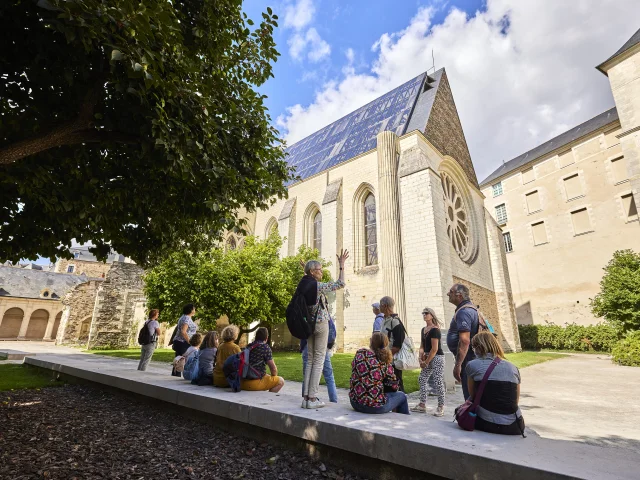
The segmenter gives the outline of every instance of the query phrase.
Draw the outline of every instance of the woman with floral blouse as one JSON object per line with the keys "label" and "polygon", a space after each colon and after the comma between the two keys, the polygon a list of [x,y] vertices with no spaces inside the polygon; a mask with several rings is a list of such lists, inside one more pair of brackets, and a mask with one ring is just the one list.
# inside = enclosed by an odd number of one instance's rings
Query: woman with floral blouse
{"label": "woman with floral blouse", "polygon": [[[388,336],[376,331],[371,337],[369,349],[363,348],[358,350],[352,362],[352,371],[349,396],[352,407],[357,411],[362,413],[379,414],[395,411],[402,414],[410,415],[406,394],[398,390],[398,383],[394,373],[392,362],[393,358],[390,350]],[[386,389],[390,393],[385,393]]]}

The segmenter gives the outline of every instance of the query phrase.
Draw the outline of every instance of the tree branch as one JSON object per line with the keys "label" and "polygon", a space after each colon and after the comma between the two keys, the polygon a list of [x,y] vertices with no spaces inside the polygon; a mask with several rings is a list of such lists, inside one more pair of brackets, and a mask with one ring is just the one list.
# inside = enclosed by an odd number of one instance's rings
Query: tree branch
{"label": "tree branch", "polygon": [[118,141],[118,135],[104,133],[91,128],[93,124],[95,107],[104,95],[105,74],[101,73],[86,94],[80,107],[76,119],[62,124],[44,133],[12,144],[0,149],[0,165],[7,165],[26,157],[60,146],[89,142],[100,142],[109,140],[109,135],[113,136],[113,141]]}
{"label": "tree branch", "polygon": [[140,137],[119,132],[107,131],[103,131],[87,128],[81,130],[81,125],[77,122],[73,122],[55,128],[47,133],[40,136],[17,142],[7,147],[0,149],[0,165],[7,165],[21,159],[56,147],[86,143],[99,143],[111,141],[118,143],[133,144],[140,143]]}

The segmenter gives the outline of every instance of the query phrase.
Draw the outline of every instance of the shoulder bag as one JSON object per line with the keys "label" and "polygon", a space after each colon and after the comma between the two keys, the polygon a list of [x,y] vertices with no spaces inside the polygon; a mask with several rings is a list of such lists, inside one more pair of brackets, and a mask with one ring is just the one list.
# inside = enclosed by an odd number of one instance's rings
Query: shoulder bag
{"label": "shoulder bag", "polygon": [[484,389],[491,373],[501,360],[499,357],[495,357],[485,373],[474,396],[474,400],[467,399],[464,404],[461,405],[455,409],[455,420],[462,429],[469,431],[473,431],[475,428],[475,423],[477,415],[477,409],[482,397]]}
{"label": "shoulder bag", "polygon": [[403,323],[399,320],[398,320],[402,326],[405,332],[405,336],[403,344],[401,348],[394,358],[394,366],[399,370],[413,370],[420,369],[419,354],[418,350],[414,346],[413,340],[409,336]]}

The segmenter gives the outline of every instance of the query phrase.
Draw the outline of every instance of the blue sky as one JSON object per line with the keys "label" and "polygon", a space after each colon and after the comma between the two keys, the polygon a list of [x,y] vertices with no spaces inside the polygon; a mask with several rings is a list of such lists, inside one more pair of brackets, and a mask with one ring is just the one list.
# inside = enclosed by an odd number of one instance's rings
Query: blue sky
{"label": "blue sky", "polygon": [[249,0],[244,3],[247,13],[255,20],[269,6],[280,16],[280,26],[275,36],[281,56],[275,67],[275,77],[262,86],[273,121],[289,144],[307,136],[431,67],[431,51],[435,51],[435,66],[446,70],[479,179],[483,179],[501,164],[576,125],[614,106],[607,78],[593,68],[619,48],[639,28],[640,4],[637,0],[452,0],[351,0]]}
{"label": "blue sky", "polygon": [[[262,12],[270,6],[279,17],[280,23],[275,35],[275,39],[281,56],[275,65],[273,78],[260,88],[261,92],[268,96],[267,105],[274,120],[286,111],[286,108],[298,103],[307,104],[312,102],[316,89],[325,82],[340,76],[348,48],[352,49],[356,56],[356,64],[363,68],[370,64],[377,57],[371,48],[383,33],[399,31],[405,28],[421,6],[426,6],[435,2],[407,0],[398,0],[393,2],[376,0],[353,0],[349,1],[329,0],[321,0],[313,2],[315,9],[314,27],[322,38],[330,43],[331,52],[328,56],[317,62],[302,61],[292,58],[288,51],[287,41],[292,31],[284,26],[286,8],[297,2],[275,2],[271,0],[247,0],[244,7],[250,18],[259,19]],[[465,0],[448,3],[472,14],[483,6],[484,2],[477,0]],[[447,10],[443,8],[436,13],[433,23],[440,23],[445,18]],[[425,65],[425,70],[432,65]]]}

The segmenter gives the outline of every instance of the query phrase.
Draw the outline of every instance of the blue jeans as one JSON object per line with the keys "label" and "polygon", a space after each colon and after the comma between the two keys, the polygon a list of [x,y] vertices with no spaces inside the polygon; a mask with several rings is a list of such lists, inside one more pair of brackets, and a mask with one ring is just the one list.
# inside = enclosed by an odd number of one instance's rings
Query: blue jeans
{"label": "blue jeans", "polygon": [[[331,362],[331,358],[327,352],[323,366],[322,374],[325,380],[328,392],[330,402],[337,403],[338,399],[336,386],[333,374],[333,370]],[[302,352],[303,372],[306,371],[307,357],[307,347],[305,346]],[[303,385],[303,391],[304,389],[304,383]]]}
{"label": "blue jeans", "polygon": [[388,393],[386,394],[387,402],[384,406],[378,407],[373,407],[362,405],[351,400],[351,404],[354,409],[359,412],[369,414],[380,414],[387,413],[397,408],[396,412],[401,414],[410,415],[407,398],[406,394],[400,391]]}

